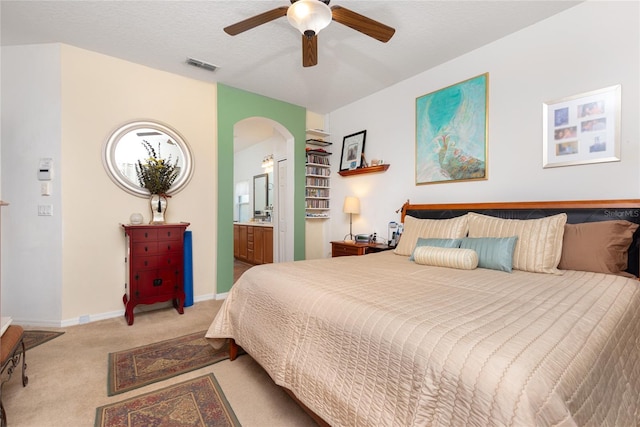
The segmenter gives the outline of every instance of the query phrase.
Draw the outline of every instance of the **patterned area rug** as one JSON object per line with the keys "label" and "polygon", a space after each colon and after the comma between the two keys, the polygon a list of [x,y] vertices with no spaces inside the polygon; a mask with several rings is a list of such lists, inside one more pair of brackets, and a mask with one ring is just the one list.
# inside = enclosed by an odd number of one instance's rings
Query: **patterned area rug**
{"label": "patterned area rug", "polygon": [[152,426],[175,427],[189,426],[193,427],[224,426],[241,426],[213,374],[210,374],[119,402],[97,408],[95,427],[115,427]]}
{"label": "patterned area rug", "polygon": [[53,339],[65,333],[63,332],[52,331],[32,330],[24,330],[24,339],[25,349],[28,350]]}
{"label": "patterned area rug", "polygon": [[229,358],[228,343],[217,351],[204,339],[205,331],[195,333],[148,345],[109,354],[108,363],[108,395],[110,396],[121,393],[203,367]]}

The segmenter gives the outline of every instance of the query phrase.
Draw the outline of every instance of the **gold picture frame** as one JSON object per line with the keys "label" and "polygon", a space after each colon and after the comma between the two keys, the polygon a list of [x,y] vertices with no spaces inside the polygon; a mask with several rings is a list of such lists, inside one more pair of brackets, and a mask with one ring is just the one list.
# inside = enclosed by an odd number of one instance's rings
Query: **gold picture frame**
{"label": "gold picture frame", "polygon": [[489,74],[485,73],[422,96],[416,99],[416,185],[487,179],[488,103],[488,86]]}

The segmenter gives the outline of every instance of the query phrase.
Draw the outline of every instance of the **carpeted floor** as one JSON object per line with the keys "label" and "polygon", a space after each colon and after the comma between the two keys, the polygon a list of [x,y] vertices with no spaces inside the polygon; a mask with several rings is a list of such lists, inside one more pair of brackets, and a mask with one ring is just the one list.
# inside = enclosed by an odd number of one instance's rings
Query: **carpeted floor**
{"label": "carpeted floor", "polygon": [[97,408],[95,427],[104,427],[161,426],[165,427],[182,426],[205,427],[212,426],[241,426],[213,374],[209,374],[192,379],[158,390]]}
{"label": "carpeted floor", "polygon": [[205,375],[213,373],[243,427],[277,426],[282,427],[310,427],[316,425],[283,390],[276,386],[263,369],[248,355],[240,356],[233,362],[226,360],[115,396],[107,396],[106,384],[108,375],[106,363],[109,353],[138,347],[207,329],[223,301],[205,300],[185,309],[185,313],[180,316],[170,304],[157,304],[153,309],[137,313],[135,324],[128,326],[123,316],[65,328],[65,334],[27,351],[26,357],[29,380],[27,387],[23,387],[18,374],[2,386],[2,400],[10,427],[76,427],[93,425],[96,419],[96,408],[166,388]]}
{"label": "carpeted floor", "polygon": [[128,391],[219,362],[229,358],[228,344],[217,351],[208,343],[204,337],[206,331],[199,332],[159,342],[109,354],[108,361],[108,395],[110,396]]}

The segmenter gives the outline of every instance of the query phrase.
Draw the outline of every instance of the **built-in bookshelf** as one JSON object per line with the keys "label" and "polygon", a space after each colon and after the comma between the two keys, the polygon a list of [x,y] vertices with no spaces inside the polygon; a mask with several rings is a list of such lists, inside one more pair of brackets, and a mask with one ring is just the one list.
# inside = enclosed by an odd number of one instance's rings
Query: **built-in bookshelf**
{"label": "built-in bookshelf", "polygon": [[307,219],[324,219],[329,218],[330,206],[330,176],[331,172],[330,165],[330,160],[331,152],[326,150],[332,143],[326,140],[330,135],[322,130],[314,129],[310,129],[306,131],[309,137],[306,141],[307,146],[306,151],[306,168],[305,172],[306,178],[305,203]]}

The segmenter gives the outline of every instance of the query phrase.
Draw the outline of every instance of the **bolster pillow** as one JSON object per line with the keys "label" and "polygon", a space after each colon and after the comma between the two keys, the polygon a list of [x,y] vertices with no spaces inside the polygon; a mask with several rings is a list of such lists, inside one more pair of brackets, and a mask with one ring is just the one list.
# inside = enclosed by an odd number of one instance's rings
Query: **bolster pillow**
{"label": "bolster pillow", "polygon": [[414,259],[416,263],[426,265],[452,268],[469,270],[474,269],[478,266],[478,255],[473,249],[450,248],[446,248],[426,246],[422,246],[416,248],[413,254]]}

